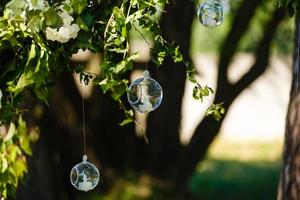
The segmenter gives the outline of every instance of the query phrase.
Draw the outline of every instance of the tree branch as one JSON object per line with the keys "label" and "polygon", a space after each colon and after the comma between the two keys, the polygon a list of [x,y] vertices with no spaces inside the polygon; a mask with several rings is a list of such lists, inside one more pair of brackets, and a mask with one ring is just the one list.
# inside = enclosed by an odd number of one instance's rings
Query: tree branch
{"label": "tree branch", "polygon": [[260,75],[264,73],[268,66],[270,54],[271,43],[274,36],[277,28],[280,23],[284,18],[285,14],[284,10],[280,8],[281,9],[278,9],[274,12],[272,20],[268,23],[264,31],[264,37],[263,37],[255,54],[256,56],[256,61],[249,71],[235,84],[234,83],[233,90],[234,98],[240,93],[247,87],[257,79]]}
{"label": "tree branch", "polygon": [[251,20],[254,15],[256,8],[263,2],[259,0],[252,0],[250,1],[243,1],[234,19],[234,21],[231,29],[222,47],[221,52],[220,60],[219,64],[218,83],[222,85],[229,85],[229,83],[227,75],[228,68],[232,58],[233,57],[236,50],[239,42],[244,34],[247,30]]}

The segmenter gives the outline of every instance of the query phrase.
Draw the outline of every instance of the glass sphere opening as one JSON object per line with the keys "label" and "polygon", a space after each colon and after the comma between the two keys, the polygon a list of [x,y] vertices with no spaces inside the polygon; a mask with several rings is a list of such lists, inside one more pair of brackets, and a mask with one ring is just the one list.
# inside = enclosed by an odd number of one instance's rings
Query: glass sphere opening
{"label": "glass sphere opening", "polygon": [[128,92],[128,100],[130,104],[134,104],[138,103],[139,99],[140,101],[141,95],[141,90],[142,90],[140,85],[138,83],[134,83],[130,85]]}
{"label": "glass sphere opening", "polygon": [[127,94],[128,100],[131,106],[137,111],[143,113],[147,113],[152,111],[158,108],[160,105],[162,101],[163,96],[163,92],[161,87],[157,81],[153,79],[148,76],[149,75],[148,71],[144,71],[144,76],[133,81],[128,90]]}

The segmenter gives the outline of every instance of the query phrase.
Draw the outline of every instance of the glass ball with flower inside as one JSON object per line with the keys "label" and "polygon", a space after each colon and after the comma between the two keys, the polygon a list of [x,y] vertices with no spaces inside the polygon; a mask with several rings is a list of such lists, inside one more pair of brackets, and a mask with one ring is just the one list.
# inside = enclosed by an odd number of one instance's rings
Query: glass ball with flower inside
{"label": "glass ball with flower inside", "polygon": [[224,18],[223,9],[222,5],[218,2],[214,0],[208,0],[206,1],[200,5],[197,12],[198,18],[201,24],[208,28],[213,28],[220,25],[223,22]]}
{"label": "glass ball with flower inside", "polygon": [[152,111],[158,108],[160,105],[162,101],[163,97],[163,91],[159,83],[155,80],[151,78],[150,79],[149,71],[145,70],[143,74],[143,77],[137,79],[133,81],[128,90],[127,94],[128,100],[131,106],[137,111],[141,113],[147,113]]}
{"label": "glass ball with flower inside", "polygon": [[100,176],[99,172],[95,165],[87,161],[87,157],[85,154],[83,157],[83,161],[72,168],[70,175],[70,180],[72,185],[77,189],[81,191],[85,191],[86,192],[95,188],[99,182]]}

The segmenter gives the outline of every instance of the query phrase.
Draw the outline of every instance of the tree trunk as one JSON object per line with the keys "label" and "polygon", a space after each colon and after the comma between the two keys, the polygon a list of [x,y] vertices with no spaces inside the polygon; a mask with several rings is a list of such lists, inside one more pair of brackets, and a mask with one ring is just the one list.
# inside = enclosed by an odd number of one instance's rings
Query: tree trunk
{"label": "tree trunk", "polygon": [[[136,138],[134,125],[133,123],[123,127],[119,126],[119,124],[125,117],[123,112],[118,106],[117,102],[113,101],[109,94],[104,95],[100,89],[96,88],[93,96],[88,102],[87,112],[91,115],[86,121],[92,125],[89,126],[90,136],[90,141],[96,154],[98,158],[104,166],[110,167],[117,171],[121,172],[127,169],[132,167],[136,154],[137,150],[136,149],[135,142]],[[126,103],[127,99],[124,97],[122,102]]]}
{"label": "tree trunk", "polygon": [[[147,134],[149,137],[150,142],[148,146],[149,154],[149,168],[152,173],[160,177],[165,174],[173,164],[180,150],[180,140],[179,133],[181,117],[182,98],[184,93],[185,83],[186,78],[185,73],[185,66],[181,63],[174,63],[169,57],[158,70],[154,65],[150,70],[152,75],[162,86],[164,94],[163,101],[159,109],[149,114],[147,126]],[[174,41],[180,45],[180,50],[186,59],[190,59],[189,51],[190,49],[190,42],[191,28],[194,15],[194,5],[189,1],[176,0],[178,1],[171,1],[166,8],[166,13],[162,16],[161,27],[162,33],[166,40],[170,42]]]}
{"label": "tree trunk", "polygon": [[[81,123],[81,119],[77,117],[77,113],[80,112],[80,98],[72,77],[70,74],[65,74],[63,82],[58,80],[50,98],[51,107],[43,106],[36,103],[28,106],[31,112],[28,114],[31,116],[36,116],[35,123],[40,127],[41,133],[40,140],[34,145],[33,154],[29,161],[29,176],[28,184],[20,187],[16,197],[17,200],[37,200],[44,199],[48,200],[59,199],[74,199],[75,192],[70,183],[69,176],[71,168],[80,161],[82,153],[81,132],[77,125]],[[34,110],[41,110],[40,114],[36,115]]]}
{"label": "tree trunk", "polygon": [[299,89],[300,79],[300,19],[298,16],[296,19],[295,51],[294,55],[293,72],[293,78],[290,96],[290,101],[286,121],[285,140],[284,144],[283,159],[283,163],[278,191],[278,200],[289,200],[291,199],[296,200],[300,199],[300,91]]}

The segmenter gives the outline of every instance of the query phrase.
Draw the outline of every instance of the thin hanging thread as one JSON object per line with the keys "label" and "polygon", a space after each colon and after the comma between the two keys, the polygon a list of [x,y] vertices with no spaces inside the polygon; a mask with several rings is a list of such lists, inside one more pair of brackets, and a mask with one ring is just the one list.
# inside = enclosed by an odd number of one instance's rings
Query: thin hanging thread
{"label": "thin hanging thread", "polygon": [[[148,46],[150,43],[148,41],[148,31],[146,31],[146,42],[145,42]],[[148,59],[150,58],[146,58],[146,60],[145,67],[147,71],[148,69]],[[152,56],[150,54],[152,53],[149,52],[149,56]],[[149,50],[150,52],[150,47]]]}
{"label": "thin hanging thread", "polygon": [[[149,139],[148,138],[145,130],[143,130],[143,137],[147,145],[148,143],[149,145]],[[146,59],[145,67],[148,72],[148,59],[151,59],[151,55],[150,48],[149,46],[149,57],[147,58]],[[146,39],[145,43],[150,46],[150,44],[148,40],[148,31],[146,31]]]}
{"label": "thin hanging thread", "polygon": [[84,100],[85,94],[84,90],[85,91],[84,87],[85,85],[84,81],[81,82],[82,86],[81,88],[82,90],[82,112],[83,128],[83,151],[85,156],[86,154],[86,135],[85,120],[85,102]]}

